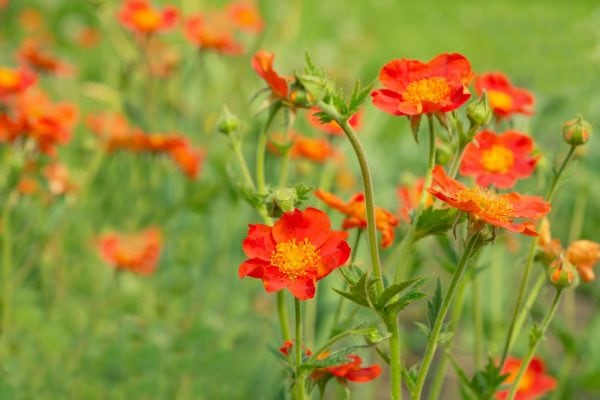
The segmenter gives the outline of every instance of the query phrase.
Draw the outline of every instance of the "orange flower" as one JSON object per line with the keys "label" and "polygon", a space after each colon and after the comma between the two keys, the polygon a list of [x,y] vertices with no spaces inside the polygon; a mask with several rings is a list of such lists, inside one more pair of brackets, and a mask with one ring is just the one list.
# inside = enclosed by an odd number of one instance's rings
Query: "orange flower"
{"label": "orange flower", "polygon": [[316,139],[303,136],[296,134],[293,138],[293,144],[291,150],[291,156],[297,158],[305,158],[318,163],[323,163],[335,155],[335,152],[328,141],[324,139]]}
{"label": "orange flower", "polygon": [[44,30],[44,17],[42,13],[38,10],[34,8],[29,7],[24,9],[19,16],[19,26],[21,27],[30,34],[38,34]]}
{"label": "orange flower", "polygon": [[35,178],[29,176],[25,176],[20,179],[17,185],[17,190],[19,194],[26,195],[32,195],[37,192],[39,188],[38,183]]}
{"label": "orange flower", "polygon": [[[380,375],[382,371],[380,366],[376,364],[366,367],[361,367],[362,360],[358,355],[350,354],[346,358],[350,360],[346,363],[338,365],[315,370],[311,375],[312,380],[318,380],[329,374],[334,376],[339,379],[361,383],[368,382],[375,379]],[[324,352],[316,358],[322,359],[327,357],[328,353]]]}
{"label": "orange flower", "polygon": [[232,21],[238,29],[254,33],[260,33],[264,28],[264,22],[254,2],[247,0],[239,0],[231,3],[227,6],[226,11]]}
{"label": "orange flower", "polygon": [[280,99],[287,99],[288,93],[288,84],[286,79],[273,70],[273,65],[275,54],[264,50],[260,50],[252,57],[252,67],[263,80],[268,84],[271,89],[273,96]]}
{"label": "orange flower", "polygon": [[160,78],[166,78],[173,74],[173,73],[180,64],[181,59],[179,53],[173,48],[167,45],[165,42],[153,41],[146,48],[146,53],[148,60],[148,66],[150,74]]}
{"label": "orange flower", "polygon": [[243,49],[241,45],[234,41],[233,34],[231,27],[224,15],[215,12],[207,15],[195,15],[188,18],[185,24],[185,35],[190,42],[198,47],[202,50],[211,50],[225,54],[236,55],[242,53]]}
{"label": "orange flower", "polygon": [[44,168],[43,173],[47,181],[50,192],[54,195],[61,195],[70,192],[74,191],[76,187],[72,182],[69,177],[69,173],[65,165],[59,162],[54,162]]}
{"label": "orange flower", "polygon": [[150,35],[160,31],[166,30],[173,27],[177,21],[178,15],[177,9],[171,6],[167,6],[162,10],[158,10],[152,7],[148,0],[126,0],[118,13],[118,18],[121,24],[128,29],[136,33],[143,35]]}
{"label": "orange flower", "polygon": [[[424,187],[425,182],[425,178],[419,178],[411,185],[403,185],[397,188],[397,194],[400,205],[399,215],[400,219],[409,223],[411,222],[410,213],[418,207]],[[433,198],[428,195],[424,206],[428,207],[433,204]]]}
{"label": "orange flower", "polygon": [[0,67],[0,99],[7,96],[24,92],[29,87],[33,85],[36,81],[36,76],[28,70],[24,68],[13,69],[1,66]]}
{"label": "orange flower", "polygon": [[463,56],[457,53],[449,54],[445,53],[438,56],[427,63],[423,63],[417,60],[396,59],[384,65],[378,77],[385,88],[373,91],[371,95],[375,106],[388,113],[399,116],[413,116],[437,112],[447,112],[455,110],[467,101],[470,96],[468,87],[473,75],[469,61]]}
{"label": "orange flower", "polygon": [[577,269],[582,279],[586,282],[591,281],[595,279],[595,274],[593,270],[594,265],[600,261],[600,244],[598,243],[587,240],[576,240],[567,248],[566,257]]}
{"label": "orange flower", "polygon": [[485,89],[488,94],[490,105],[494,111],[497,117],[504,118],[518,113],[529,115],[533,114],[533,109],[534,99],[532,94],[525,89],[514,87],[509,80],[504,74],[497,72],[493,72],[477,76],[475,83],[475,89],[480,96]]}
{"label": "orange flower", "polygon": [[[307,114],[308,120],[310,124],[326,133],[336,136],[343,136],[344,132],[337,122],[333,121],[326,123],[321,123],[318,117],[316,114],[321,111],[318,107],[314,107],[309,109]],[[362,124],[362,110],[352,115],[348,121],[349,125],[355,130],[359,129]]]}
{"label": "orange flower", "polygon": [[113,233],[102,236],[99,243],[100,253],[104,261],[121,270],[128,270],[135,273],[143,275],[149,275],[153,273],[159,258],[162,246],[162,233],[156,228],[150,228],[140,233],[128,235]]}
{"label": "orange flower", "polygon": [[23,42],[17,54],[18,59],[29,67],[39,72],[51,73],[61,75],[70,75],[73,71],[73,67],[67,64],[55,57],[43,51],[41,43],[33,39],[28,39]]}
{"label": "orange flower", "polygon": [[169,152],[170,156],[176,164],[189,178],[193,179],[197,177],[200,171],[203,158],[203,152],[199,149],[195,150],[187,140],[183,145],[173,147]]}
{"label": "orange flower", "polygon": [[249,226],[249,234],[243,242],[243,250],[249,258],[239,266],[239,277],[247,276],[262,279],[266,292],[274,292],[286,288],[299,300],[305,300],[314,297],[316,282],[344,264],[349,257],[350,249],[346,241],[347,232],[331,230],[329,217],[323,212],[314,208],[307,208],[304,212],[297,209],[283,214],[275,223],[273,227],[259,224]]}
{"label": "orange flower", "polygon": [[[318,188],[314,193],[316,197],[323,201],[329,206],[343,213],[347,217],[343,220],[342,229],[346,229],[356,228],[363,229],[367,227],[365,197],[363,193],[356,194],[347,202],[332,194]],[[381,232],[382,238],[381,247],[386,248],[392,244],[395,236],[394,229],[398,223],[397,218],[390,212],[376,206],[375,210],[376,228]]]}
{"label": "orange flower", "polygon": [[[516,395],[515,400],[532,400],[537,399],[556,388],[556,380],[545,372],[545,367],[542,360],[534,357],[531,361],[519,385]],[[521,367],[522,361],[512,357],[508,357],[501,374],[510,374],[504,383],[509,385],[513,383],[516,378],[518,372]],[[496,392],[496,399],[501,400],[506,399],[509,394],[509,390],[504,390]]]}
{"label": "orange flower", "polygon": [[487,189],[479,187],[469,188],[448,176],[440,165],[434,167],[432,187],[428,188],[428,192],[455,208],[468,213],[474,222],[486,222],[492,225],[505,228],[511,231],[531,236],[538,236],[532,220],[540,219],[550,211],[550,204],[544,201],[541,197],[533,196],[527,196],[514,192],[506,194],[499,194]]}
{"label": "orange flower", "polygon": [[136,151],[141,151],[145,147],[142,140],[139,139],[139,135],[144,135],[137,129],[132,127],[124,116],[120,114],[108,113],[94,115],[89,115],[85,121],[90,130],[104,142],[108,151],[113,151],[119,149],[124,149]]}
{"label": "orange flower", "polygon": [[538,161],[538,157],[532,157],[533,143],[530,137],[517,131],[510,130],[498,135],[490,131],[484,131],[477,134],[472,142],[468,144],[465,150],[460,169],[462,175],[475,177],[477,185],[484,186],[493,185],[498,188],[512,188],[518,179],[527,178],[532,174]]}
{"label": "orange flower", "polygon": [[83,27],[78,33],[77,31],[76,43],[80,45],[81,47],[86,48],[92,48],[98,45],[102,37],[100,32],[93,27],[89,26],[87,27]]}

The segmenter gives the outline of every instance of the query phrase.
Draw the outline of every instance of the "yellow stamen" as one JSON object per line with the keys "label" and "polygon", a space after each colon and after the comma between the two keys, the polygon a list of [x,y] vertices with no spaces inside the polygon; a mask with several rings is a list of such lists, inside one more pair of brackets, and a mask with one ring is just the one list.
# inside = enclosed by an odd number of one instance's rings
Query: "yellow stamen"
{"label": "yellow stamen", "polygon": [[481,164],[484,169],[491,172],[501,173],[503,174],[507,173],[514,164],[514,155],[511,150],[503,146],[497,145],[493,145],[491,148],[487,149],[482,152]]}
{"label": "yellow stamen", "polygon": [[464,189],[456,194],[456,199],[460,202],[472,201],[478,206],[482,214],[489,216],[501,221],[511,221],[514,217],[513,212],[514,210],[512,204],[506,199],[500,195],[488,189],[476,187],[469,189]]}
{"label": "yellow stamen", "polygon": [[19,82],[19,77],[17,73],[11,69],[5,68],[0,67],[0,87],[7,88],[11,89],[17,87]]}
{"label": "yellow stamen", "polygon": [[317,266],[321,258],[318,253],[316,247],[306,238],[302,241],[298,243],[295,239],[287,242],[277,243],[275,252],[271,256],[270,260],[272,265],[277,267],[291,279],[306,276],[310,270],[316,270]]}
{"label": "yellow stamen", "polygon": [[143,9],[145,10],[140,10],[135,13],[132,18],[135,25],[141,30],[148,32],[152,31],[158,28],[161,22],[161,18],[159,14],[153,10],[149,9]]}
{"label": "yellow stamen", "polygon": [[495,90],[489,90],[488,95],[490,106],[494,109],[501,110],[506,112],[510,111],[513,105],[513,101],[511,96],[503,92]]}
{"label": "yellow stamen", "polygon": [[402,96],[404,100],[415,105],[419,105],[424,102],[436,103],[440,103],[449,99],[450,89],[445,78],[441,77],[431,77],[418,80],[419,81],[412,82],[407,86]]}

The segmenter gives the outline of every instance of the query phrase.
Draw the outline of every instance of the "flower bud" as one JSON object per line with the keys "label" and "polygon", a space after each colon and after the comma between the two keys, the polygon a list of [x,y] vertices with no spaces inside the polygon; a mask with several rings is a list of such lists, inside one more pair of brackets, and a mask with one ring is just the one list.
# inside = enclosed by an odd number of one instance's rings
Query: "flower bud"
{"label": "flower bud", "polygon": [[298,89],[292,91],[289,96],[290,101],[294,107],[301,108],[309,108],[315,106],[315,100],[313,95],[309,92],[303,89]]}
{"label": "flower bud", "polygon": [[280,217],[283,213],[293,211],[298,201],[298,197],[297,190],[292,188],[283,187],[285,188],[279,188],[272,190],[266,199],[267,210],[270,216],[276,218]]}
{"label": "flower bud", "polygon": [[484,91],[480,99],[471,103],[467,107],[467,116],[470,122],[472,127],[479,126],[487,125],[490,121],[493,115],[493,111],[490,105],[488,97],[487,92]]}
{"label": "flower bud", "polygon": [[550,282],[557,288],[562,289],[578,283],[577,279],[577,275],[575,267],[567,260],[561,258],[556,260],[549,265],[547,272]]}
{"label": "flower bud", "polygon": [[580,116],[572,120],[568,121],[563,125],[562,132],[565,142],[573,146],[577,146],[585,144],[589,139],[592,133],[592,126]]}
{"label": "flower bud", "polygon": [[226,106],[224,106],[220,117],[217,123],[217,128],[219,132],[224,134],[229,135],[234,132],[239,128],[239,119],[233,114],[229,110]]}

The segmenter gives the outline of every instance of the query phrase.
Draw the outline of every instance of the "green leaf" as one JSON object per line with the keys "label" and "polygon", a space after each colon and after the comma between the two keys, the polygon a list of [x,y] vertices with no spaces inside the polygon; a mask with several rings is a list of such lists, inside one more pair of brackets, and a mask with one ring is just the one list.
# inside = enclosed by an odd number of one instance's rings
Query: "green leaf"
{"label": "green leaf", "polygon": [[[500,367],[495,364],[494,360],[490,357],[487,364],[483,370],[476,372],[471,380],[468,384],[468,386],[472,391],[476,393],[478,399],[491,399],[505,380],[511,374],[506,374],[502,375],[501,372]],[[455,361],[451,359],[455,365]]]}
{"label": "green leaf", "polygon": [[409,388],[409,393],[413,391],[416,384],[417,377],[418,373],[418,369],[416,364],[409,369],[407,369],[403,364],[402,367],[401,372],[403,381],[406,383],[408,390]]}
{"label": "green leaf", "polygon": [[375,303],[376,309],[380,310],[384,308],[392,298],[397,295],[401,296],[402,293],[410,289],[414,290],[423,284],[428,278],[415,278],[396,284],[394,284],[385,289],[383,293],[379,297]]}
{"label": "green leaf", "polygon": [[419,240],[430,235],[442,235],[452,228],[458,216],[458,210],[452,208],[442,209],[434,209],[432,206],[424,210],[418,219],[415,237],[415,241]]}
{"label": "green leaf", "polygon": [[358,349],[362,349],[369,346],[363,345],[355,345],[351,346],[348,346],[330,353],[327,357],[321,359],[303,363],[302,369],[310,371],[316,369],[320,369],[343,364],[349,362],[348,355],[355,353]]}
{"label": "green leaf", "polygon": [[369,304],[364,297],[351,292],[347,292],[334,288],[333,289],[334,291],[340,295],[346,298],[359,305],[369,308],[370,306]]}
{"label": "green leaf", "polygon": [[434,295],[432,299],[428,301],[428,319],[429,327],[430,331],[433,330],[434,325],[439,313],[442,303],[442,288],[440,279],[438,278]]}
{"label": "green leaf", "polygon": [[418,322],[414,322],[420,330],[424,333],[426,337],[429,337],[431,333],[431,332],[430,328],[426,325],[422,323]]}

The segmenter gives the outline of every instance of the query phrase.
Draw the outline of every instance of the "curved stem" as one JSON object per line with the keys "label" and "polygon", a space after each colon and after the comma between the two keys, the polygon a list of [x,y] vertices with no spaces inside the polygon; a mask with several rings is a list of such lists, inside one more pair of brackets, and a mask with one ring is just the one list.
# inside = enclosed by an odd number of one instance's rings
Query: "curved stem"
{"label": "curved stem", "polygon": [[303,349],[302,330],[303,329],[302,322],[302,307],[300,301],[296,298],[294,299],[295,309],[295,341],[294,345],[295,353],[295,372],[294,395],[294,400],[304,400],[306,397],[304,372],[302,370],[302,353]]}
{"label": "curved stem", "polygon": [[453,274],[451,282],[447,292],[443,299],[441,307],[437,315],[432,329],[429,335],[425,354],[418,372],[415,388],[412,392],[411,399],[416,400],[420,399],[426,377],[437,347],[442,329],[444,320],[448,311],[454,295],[463,275],[463,273],[471,260],[473,255],[481,244],[480,235],[477,233],[470,238],[460,259],[457,267]]}
{"label": "curved stem", "polygon": [[544,318],[537,334],[530,344],[529,349],[525,357],[522,361],[521,365],[516,377],[513,382],[508,396],[508,400],[514,400],[518,390],[521,381],[531,361],[537,350],[537,348],[556,312],[562,292],[562,289],[557,289],[555,296],[550,308]]}
{"label": "curved stem", "polygon": [[[503,367],[511,347],[513,341],[515,326],[518,316],[522,309],[525,293],[528,286],[530,273],[534,260],[538,239],[537,235],[531,242],[523,273],[515,306],[513,312],[508,332],[507,338],[506,338],[500,363],[500,368]],[[562,175],[574,153],[576,146],[572,146],[562,163],[559,169],[554,175],[554,177],[546,193],[545,200],[550,203],[554,196]]]}
{"label": "curved stem", "polygon": [[391,399],[396,400],[402,399],[402,368],[400,334],[399,325],[397,319],[397,315],[393,314],[386,317],[386,324],[388,331],[391,335],[389,344],[390,350],[390,361]]}
{"label": "curved stem", "polygon": [[256,174],[257,190],[260,195],[266,193],[265,176],[264,170],[266,149],[268,138],[268,131],[273,121],[275,116],[279,110],[280,106],[275,104],[272,108],[264,127],[259,136],[257,145],[256,162]]}
{"label": "curved stem", "polygon": [[436,152],[435,139],[435,130],[433,118],[430,113],[428,115],[429,137],[429,152],[427,170],[425,175],[425,179],[418,207],[415,213],[415,217],[411,223],[408,231],[404,237],[399,247],[398,254],[392,255],[394,263],[400,262],[402,264],[398,265],[397,264],[394,281],[397,283],[401,281],[404,277],[405,268],[407,261],[409,258],[409,254],[415,241],[416,230],[419,219],[425,206],[428,194],[426,188],[430,186],[432,181],[432,172],[435,165]]}
{"label": "curved stem", "polygon": [[241,143],[238,138],[238,140],[233,141],[232,146],[240,167],[246,183],[252,190],[256,190],[256,187],[249,170],[241,149]]}

